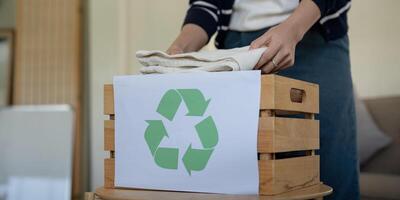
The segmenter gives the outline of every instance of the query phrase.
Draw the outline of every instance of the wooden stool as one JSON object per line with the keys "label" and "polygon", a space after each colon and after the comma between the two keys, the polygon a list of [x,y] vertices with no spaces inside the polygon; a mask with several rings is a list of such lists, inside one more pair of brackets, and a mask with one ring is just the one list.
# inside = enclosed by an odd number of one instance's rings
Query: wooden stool
{"label": "wooden stool", "polygon": [[267,196],[261,196],[251,195],[247,196],[243,195],[234,195],[212,194],[197,193],[179,192],[161,191],[143,190],[121,189],[106,189],[103,187],[95,189],[97,190],[93,193],[85,193],[85,200],[157,200],[161,199],[166,200],[185,200],[189,199],[194,200],[305,200],[309,199],[320,200],[324,197],[332,193],[332,188],[328,186],[323,184],[319,184],[301,189],[288,192],[279,195]]}

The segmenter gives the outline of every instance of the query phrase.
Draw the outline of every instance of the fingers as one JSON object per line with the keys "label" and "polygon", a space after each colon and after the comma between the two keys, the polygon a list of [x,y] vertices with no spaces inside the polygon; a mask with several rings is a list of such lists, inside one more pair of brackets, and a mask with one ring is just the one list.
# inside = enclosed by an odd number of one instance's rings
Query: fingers
{"label": "fingers", "polygon": [[272,62],[268,62],[268,63],[261,67],[260,69],[263,74],[267,74],[272,72],[273,71],[275,67]]}
{"label": "fingers", "polygon": [[285,49],[280,49],[282,50],[278,51],[276,55],[270,60],[272,61],[278,66],[280,67],[285,59],[290,56],[290,51],[286,51]]}
{"label": "fingers", "polygon": [[276,55],[280,48],[280,46],[276,45],[272,45],[264,52],[256,65],[255,69],[259,69],[263,66],[268,62]]}
{"label": "fingers", "polygon": [[279,71],[280,70],[282,70],[290,67],[294,65],[294,56],[292,57],[293,56],[288,56],[286,57],[279,63],[279,67],[274,68],[270,73],[275,73]]}
{"label": "fingers", "polygon": [[262,73],[274,73],[280,70],[281,70],[285,69],[294,65],[294,56],[291,52],[287,52],[283,50],[282,50],[278,52],[274,58],[270,60],[267,64],[265,64],[261,67],[260,68],[262,71]]}
{"label": "fingers", "polygon": [[267,34],[264,35],[258,38],[252,42],[251,42],[249,50],[260,48],[267,45],[268,44],[270,40],[270,36]]}
{"label": "fingers", "polygon": [[271,27],[266,33],[259,37],[250,44],[250,50],[263,47],[268,46],[268,45],[271,41],[272,37],[272,34],[271,34],[275,28],[276,27]]}

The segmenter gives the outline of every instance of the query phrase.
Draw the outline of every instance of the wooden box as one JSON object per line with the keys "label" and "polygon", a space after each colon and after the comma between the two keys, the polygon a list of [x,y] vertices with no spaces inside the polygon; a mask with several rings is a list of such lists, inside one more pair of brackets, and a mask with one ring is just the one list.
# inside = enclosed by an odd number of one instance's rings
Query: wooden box
{"label": "wooden box", "polygon": [[[259,193],[262,195],[274,195],[303,188],[314,185],[320,184],[319,160],[319,156],[315,154],[315,150],[319,149],[319,121],[315,120],[315,116],[319,111],[319,89],[318,85],[288,78],[276,75],[262,75],[261,86],[261,90],[260,113],[258,135],[259,173]],[[104,120],[104,150],[110,152],[110,157],[104,160],[104,188],[114,188],[114,153],[115,149],[114,140],[114,108],[113,85],[104,85],[104,114],[110,116],[109,120]]]}

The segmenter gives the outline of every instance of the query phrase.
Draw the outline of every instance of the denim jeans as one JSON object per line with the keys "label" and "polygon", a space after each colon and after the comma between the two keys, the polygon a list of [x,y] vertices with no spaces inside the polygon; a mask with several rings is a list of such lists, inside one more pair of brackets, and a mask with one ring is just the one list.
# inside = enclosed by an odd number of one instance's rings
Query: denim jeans
{"label": "denim jeans", "polygon": [[[359,172],[356,143],[356,133],[355,112],[352,81],[350,68],[349,49],[349,42],[347,36],[341,38],[333,41],[325,41],[320,33],[314,30],[310,30],[297,45],[295,55],[295,62],[294,66],[281,71],[277,74],[284,76],[319,84],[320,94],[320,113],[316,118],[320,120],[320,149],[318,153],[320,156],[320,173],[322,182],[332,187],[334,191],[332,195],[329,196],[325,199],[355,200],[359,199],[359,187],[358,176]],[[229,31],[224,42],[225,48],[234,48],[248,45],[255,39],[262,35],[267,29],[250,32],[243,32]]]}

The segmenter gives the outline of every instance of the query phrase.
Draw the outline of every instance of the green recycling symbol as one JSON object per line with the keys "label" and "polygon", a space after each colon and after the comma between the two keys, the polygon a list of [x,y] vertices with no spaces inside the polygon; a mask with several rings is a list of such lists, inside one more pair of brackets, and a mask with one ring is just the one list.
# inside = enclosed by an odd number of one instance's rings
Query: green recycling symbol
{"label": "green recycling symbol", "polygon": [[[214,149],[218,142],[218,132],[212,116],[208,116],[194,126],[203,148],[201,149],[192,148],[190,143],[182,158],[183,163],[190,176],[192,171],[202,171],[206,166]],[[177,111],[183,100],[187,108],[188,112],[185,116],[203,116],[211,99],[206,100],[200,90],[196,89],[170,89],[162,96],[157,109],[157,113],[172,122]],[[177,169],[179,160],[179,148],[160,147],[160,143],[165,137],[170,138],[162,120],[146,120],[148,125],[145,131],[145,139],[147,144],[156,164],[161,168],[170,169]]]}

